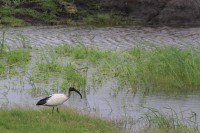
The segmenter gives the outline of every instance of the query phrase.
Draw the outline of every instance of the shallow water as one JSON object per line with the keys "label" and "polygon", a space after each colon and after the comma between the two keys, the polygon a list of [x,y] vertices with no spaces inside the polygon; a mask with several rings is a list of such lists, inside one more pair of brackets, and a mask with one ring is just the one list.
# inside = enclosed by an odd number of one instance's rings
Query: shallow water
{"label": "shallow water", "polygon": [[[106,28],[88,27],[77,27],[55,26],[51,27],[47,26],[39,26],[37,27],[11,28],[6,28],[0,29],[0,38],[2,38],[1,32],[5,31],[6,33],[5,39],[6,43],[9,47],[21,47],[24,43],[32,47],[54,46],[65,43],[74,44],[83,44],[100,48],[129,48],[135,46],[139,46],[143,45],[145,47],[153,45],[159,46],[170,45],[174,45],[178,47],[188,47],[192,46],[197,47],[200,43],[200,28],[178,28],[178,29],[166,27],[155,28],[145,27],[110,27]],[[87,86],[87,91],[83,92],[84,97],[81,101],[79,95],[74,94],[64,105],[64,106],[78,109],[80,111],[87,114],[100,116],[107,119],[111,119],[115,120],[124,119],[128,122],[123,123],[122,127],[133,129],[133,122],[129,122],[130,118],[136,120],[143,116],[144,112],[148,111],[143,107],[152,107],[160,110],[164,112],[170,112],[171,110],[166,108],[171,108],[177,113],[182,113],[186,118],[190,116],[191,111],[196,112],[197,114],[197,121],[200,122],[200,92],[193,92],[185,94],[170,95],[156,94],[146,94],[144,95],[139,92],[133,94],[129,92],[121,91],[115,96],[112,88],[115,88],[116,82],[114,81],[108,81],[97,89],[90,88],[90,86]],[[8,106],[9,107],[17,107],[44,108],[35,106],[36,102],[47,95],[38,96],[34,95],[30,92],[32,86],[27,81],[26,77],[23,78],[24,84],[20,84],[21,80],[17,77],[12,78],[6,78],[0,81],[0,107]],[[136,128],[142,127],[142,124]],[[128,90],[126,87],[124,90]]]}
{"label": "shallow water", "polygon": [[133,26],[125,27],[109,27],[103,28],[99,27],[78,27],[56,26],[31,26],[33,27],[13,28],[4,28],[0,29],[0,38],[2,38],[2,32],[5,31],[6,33],[5,37],[6,39],[6,44],[11,47],[18,47],[22,46],[24,42],[28,45],[33,47],[52,46],[65,43],[72,44],[82,44],[90,46],[95,46],[101,48],[129,48],[134,46],[149,45],[163,46],[166,45],[174,45],[178,47],[195,46],[200,45],[200,38],[199,40],[200,32],[200,28],[197,27],[193,28],[181,28],[159,27],[155,28],[149,27],[137,27]]}
{"label": "shallow water", "polygon": [[[143,127],[145,123],[139,123],[141,122],[134,123],[145,115],[143,114],[149,110],[145,107],[148,107],[154,108],[166,113],[171,114],[177,113],[181,117],[182,114],[187,122],[188,122],[192,112],[197,113],[197,123],[200,122],[200,107],[199,103],[200,99],[200,92],[188,94],[183,94],[168,96],[170,95],[148,94],[143,95],[139,91],[135,95],[127,91],[119,91],[117,95],[114,94],[111,88],[113,88],[113,82],[107,82],[97,89],[87,88],[87,91],[83,92],[83,99],[80,99],[80,96],[75,93],[73,93],[70,99],[63,105],[64,107],[73,108],[85,114],[88,114],[93,116],[97,116],[117,122],[124,121],[120,126],[129,130],[135,131],[135,129],[139,129]],[[33,95],[30,91],[31,86],[27,84],[24,84],[24,87],[17,85],[17,79],[15,83],[11,82],[1,82],[1,85],[6,84],[11,89],[6,89],[7,87],[1,87],[0,100],[0,107],[22,107],[40,109],[45,108],[49,108],[49,112],[51,112],[51,108],[47,107],[39,107],[35,105],[37,101],[46,96],[48,96],[44,94],[40,96]],[[61,112],[63,107],[61,107],[60,110]],[[128,88],[123,88],[126,90]]]}

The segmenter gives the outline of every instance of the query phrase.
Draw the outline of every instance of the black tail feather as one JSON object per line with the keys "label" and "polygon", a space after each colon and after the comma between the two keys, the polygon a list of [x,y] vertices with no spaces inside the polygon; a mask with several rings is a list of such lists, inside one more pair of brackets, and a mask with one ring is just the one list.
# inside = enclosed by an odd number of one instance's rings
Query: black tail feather
{"label": "black tail feather", "polygon": [[43,99],[42,99],[39,101],[38,101],[36,105],[44,105],[51,96],[50,96],[48,97],[47,97]]}

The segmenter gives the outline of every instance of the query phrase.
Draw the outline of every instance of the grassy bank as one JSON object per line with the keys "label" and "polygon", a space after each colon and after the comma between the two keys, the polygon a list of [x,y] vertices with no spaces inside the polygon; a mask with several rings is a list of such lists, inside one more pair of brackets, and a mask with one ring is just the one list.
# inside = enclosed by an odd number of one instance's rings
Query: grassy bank
{"label": "grassy bank", "polygon": [[[92,117],[85,115],[79,113],[73,110],[69,109],[61,109],[60,113],[54,112],[53,115],[50,109],[35,110],[33,109],[24,109],[14,108],[12,109],[0,109],[0,115],[1,119],[0,124],[0,132],[3,133],[13,133],[11,132],[18,133],[55,133],[59,132],[72,133],[123,133],[127,132],[115,126],[110,122],[96,117]],[[198,126],[195,120],[196,119],[194,115],[191,115],[190,120],[185,121],[183,116],[180,116],[174,112],[172,114],[168,114],[164,113],[150,107],[149,109],[140,120],[144,126],[137,130],[133,129],[131,130],[137,133],[186,133],[191,132],[189,133],[194,133],[198,132]]]}
{"label": "grassy bank", "polygon": [[57,113],[51,114],[51,110],[43,110],[37,111],[39,110],[19,109],[4,109],[6,110],[1,109],[0,112],[1,121],[0,122],[0,132],[3,133],[13,133],[11,132],[18,133],[65,133],[97,133],[123,133],[120,131],[109,122],[98,118],[94,118],[80,114],[75,111],[68,109],[62,109],[61,113]]}
{"label": "grassy bank", "polygon": [[81,2],[83,1],[60,0],[20,0],[16,1],[10,0],[0,0],[0,26],[13,26],[13,27],[33,25],[58,25],[64,24],[76,26],[74,25],[94,25],[107,26],[118,25],[137,24],[141,23],[139,20],[131,18],[126,17],[126,15],[122,12],[118,13],[113,11],[111,13],[111,9],[107,10],[103,9],[101,2],[97,0],[97,1],[89,1]]}

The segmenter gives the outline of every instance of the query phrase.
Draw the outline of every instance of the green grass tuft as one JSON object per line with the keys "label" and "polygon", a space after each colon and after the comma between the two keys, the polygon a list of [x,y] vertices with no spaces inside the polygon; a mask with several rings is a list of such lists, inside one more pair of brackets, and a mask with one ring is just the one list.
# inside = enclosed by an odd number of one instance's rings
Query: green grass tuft
{"label": "green grass tuft", "polygon": [[194,117],[192,113],[189,119],[184,119],[182,115],[177,113],[173,110],[169,108],[171,111],[171,113],[165,113],[158,110],[154,108],[147,107],[148,110],[144,115],[142,119],[143,121],[144,119],[143,123],[146,123],[146,127],[139,132],[142,133],[154,133],[152,132],[159,133],[194,133],[198,132],[197,121],[192,120],[197,118]]}
{"label": "green grass tuft", "polygon": [[48,73],[51,72],[61,72],[63,68],[63,66],[56,62],[52,62],[50,63],[39,63],[38,66],[39,71],[42,72]]}
{"label": "green grass tuft", "polygon": [[0,62],[0,75],[5,73],[6,72],[6,68],[4,63]]}
{"label": "green grass tuft", "polygon": [[139,20],[128,18],[118,15],[115,15],[107,13],[97,13],[93,15],[88,15],[87,17],[83,18],[83,22],[88,25],[97,25],[101,26],[102,25],[106,26],[121,25],[137,24],[142,23]]}
{"label": "green grass tuft", "polygon": [[16,63],[20,64],[23,63],[21,64],[27,63],[28,63],[28,62],[30,59],[30,51],[26,49],[14,49],[16,50],[9,51],[5,53],[5,56],[8,64],[11,65],[16,64]]}
{"label": "green grass tuft", "polygon": [[200,77],[198,76],[200,73],[200,62],[199,58],[200,56],[199,52],[200,53],[199,49],[193,50],[192,49],[182,50],[177,48],[171,47],[166,47],[162,48],[156,48],[155,50],[151,51],[150,52],[146,51],[146,55],[143,54],[142,56],[137,63],[138,63],[136,67],[135,72],[137,79],[142,80],[146,85],[160,88],[166,88],[170,89],[177,88],[198,87],[200,86]]}
{"label": "green grass tuft", "polygon": [[72,46],[68,45],[63,45],[55,47],[55,52],[60,55],[65,56],[67,56],[71,54],[73,49]]}
{"label": "green grass tuft", "polygon": [[66,44],[66,45],[56,47],[55,49],[56,53],[60,54],[60,55],[72,57],[74,59],[83,59],[89,61],[91,63],[97,63],[99,61],[105,60],[110,58],[114,58],[115,55],[116,57],[116,52],[111,50],[101,50],[96,48],[88,47],[87,47],[83,45],[71,46]]}
{"label": "green grass tuft", "polygon": [[64,67],[64,81],[61,86],[62,90],[64,90],[69,89],[66,87],[74,86],[72,87],[80,88],[84,88],[86,84],[86,77],[82,74],[81,73],[81,72],[77,70],[75,66],[71,65],[68,65]]}
{"label": "green grass tuft", "polygon": [[21,19],[16,18],[12,16],[5,16],[7,17],[3,17],[0,22],[1,24],[8,25],[14,27],[18,27],[28,25],[28,23]]}

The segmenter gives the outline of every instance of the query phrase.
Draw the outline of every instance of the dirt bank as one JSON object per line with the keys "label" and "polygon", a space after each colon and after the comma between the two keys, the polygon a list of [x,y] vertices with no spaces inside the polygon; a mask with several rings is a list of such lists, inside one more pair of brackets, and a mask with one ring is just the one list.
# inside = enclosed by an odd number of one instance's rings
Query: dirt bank
{"label": "dirt bank", "polygon": [[42,25],[46,24],[48,25],[67,24],[76,25],[78,21],[78,23],[84,23],[89,24],[93,23],[94,25],[99,23],[103,25],[107,24],[111,25],[127,23],[121,21],[136,21],[130,24],[140,24],[162,26],[162,25],[175,26],[200,26],[200,0],[94,0],[78,0],[74,1],[68,0],[48,0],[50,1],[42,0],[24,0],[19,2],[15,2],[11,0],[6,1],[4,0],[0,0],[0,26],[3,25],[23,26],[24,25]]}
{"label": "dirt bank", "polygon": [[104,5],[107,9],[116,10],[120,10],[124,12],[126,12],[129,17],[136,17],[142,19],[146,24],[153,25],[163,25],[192,26],[200,25],[200,1],[198,0],[117,0],[119,1],[113,0],[105,0]]}

